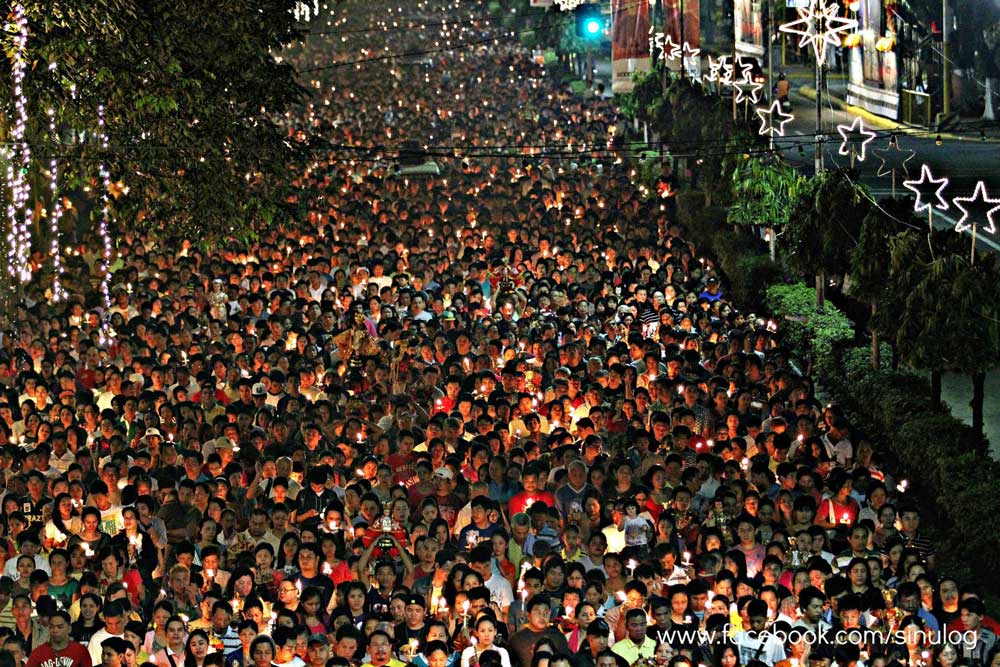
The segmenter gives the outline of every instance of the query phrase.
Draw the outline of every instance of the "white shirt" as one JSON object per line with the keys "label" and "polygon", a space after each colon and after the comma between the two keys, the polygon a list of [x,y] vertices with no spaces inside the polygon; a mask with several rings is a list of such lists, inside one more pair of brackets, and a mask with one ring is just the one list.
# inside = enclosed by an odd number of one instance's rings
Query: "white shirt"
{"label": "white shirt", "polygon": [[103,628],[95,633],[91,638],[88,644],[87,649],[91,656],[93,664],[100,664],[102,649],[101,643],[105,640],[112,637],[124,638],[124,634],[113,635]]}
{"label": "white shirt", "polygon": [[[18,555],[7,560],[3,570],[3,575],[10,577],[16,582],[21,576],[16,568]],[[35,569],[44,570],[47,575],[51,573],[47,557],[39,553],[34,556],[35,562]]]}
{"label": "white shirt", "polygon": [[491,596],[491,602],[495,602],[501,610],[507,609],[513,601],[514,597],[511,585],[507,579],[494,573],[485,582],[485,586],[489,589]]}
{"label": "white shirt", "polygon": [[750,660],[757,659],[772,666],[777,662],[785,659],[786,655],[782,642],[775,636],[765,631],[757,638],[751,638],[749,631],[740,631],[734,639],[739,651],[740,664],[747,664]]}
{"label": "white shirt", "polygon": [[[461,653],[461,667],[470,667],[472,660],[477,654],[477,646],[469,646]],[[502,667],[511,667],[511,664],[509,654],[505,648],[494,646],[489,650],[496,651],[500,656]]]}

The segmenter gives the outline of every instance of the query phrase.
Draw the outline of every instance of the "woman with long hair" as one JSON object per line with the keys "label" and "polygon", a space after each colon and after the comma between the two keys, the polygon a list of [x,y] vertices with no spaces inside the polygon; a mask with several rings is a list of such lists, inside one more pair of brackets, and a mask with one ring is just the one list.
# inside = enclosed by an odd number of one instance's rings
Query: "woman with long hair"
{"label": "woman with long hair", "polygon": [[197,629],[189,633],[185,645],[185,655],[183,667],[204,667],[205,659],[208,654],[210,646],[208,634],[205,630]]}
{"label": "woman with long hair", "polygon": [[142,650],[151,657],[168,645],[166,624],[173,614],[174,610],[173,604],[168,600],[161,600],[155,604],[151,617],[150,624],[143,641]]}
{"label": "woman with long hair", "polygon": [[69,493],[61,493],[54,499],[52,516],[45,526],[42,539],[43,545],[47,551],[56,548],[65,548],[69,543],[70,537],[80,532],[82,527],[81,520],[76,511]]}
{"label": "woman with long hair", "polygon": [[104,628],[104,624],[98,616],[103,606],[101,598],[95,593],[84,593],[79,600],[79,617],[71,626],[71,634],[75,641],[86,644],[96,632]]}
{"label": "woman with long hair", "polygon": [[100,510],[92,506],[84,508],[82,516],[82,528],[80,532],[73,535],[69,541],[70,547],[78,544],[82,547],[90,566],[98,566],[97,556],[111,545],[111,538],[99,529],[101,519]]}
{"label": "woman with long hair", "polygon": [[302,592],[298,606],[300,623],[308,628],[311,634],[324,634],[328,633],[329,616],[323,608],[322,599],[322,591],[317,587],[309,586]]}
{"label": "woman with long hair", "polygon": [[293,575],[298,572],[297,558],[300,539],[296,533],[287,532],[281,539],[279,546],[275,568],[287,576]]}

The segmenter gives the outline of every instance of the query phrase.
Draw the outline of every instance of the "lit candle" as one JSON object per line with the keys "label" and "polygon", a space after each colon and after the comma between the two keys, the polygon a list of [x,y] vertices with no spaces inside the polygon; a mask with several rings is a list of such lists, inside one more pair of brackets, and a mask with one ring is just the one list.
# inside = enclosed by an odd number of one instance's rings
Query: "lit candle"
{"label": "lit candle", "polygon": [[845,524],[849,524],[850,522],[850,515],[848,512],[844,512],[841,518],[841,523]]}

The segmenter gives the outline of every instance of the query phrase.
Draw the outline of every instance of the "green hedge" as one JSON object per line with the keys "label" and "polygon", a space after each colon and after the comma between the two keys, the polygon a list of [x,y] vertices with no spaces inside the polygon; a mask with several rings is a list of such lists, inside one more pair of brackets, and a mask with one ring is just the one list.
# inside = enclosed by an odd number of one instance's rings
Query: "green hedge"
{"label": "green hedge", "polygon": [[795,355],[810,362],[820,376],[837,374],[838,363],[834,355],[839,348],[853,341],[855,334],[850,320],[838,309],[828,302],[819,311],[815,306],[815,289],[801,282],[789,285],[779,284],[767,288],[765,303],[778,321],[779,330],[784,330],[784,339]]}

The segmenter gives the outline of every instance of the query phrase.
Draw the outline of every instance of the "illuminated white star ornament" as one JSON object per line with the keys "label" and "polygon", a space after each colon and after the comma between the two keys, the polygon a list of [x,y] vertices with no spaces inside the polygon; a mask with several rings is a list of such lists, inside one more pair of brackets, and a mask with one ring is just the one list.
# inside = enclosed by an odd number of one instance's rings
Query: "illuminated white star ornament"
{"label": "illuminated white star ornament", "polygon": [[[914,206],[915,212],[921,212],[930,210],[932,206],[939,210],[947,210],[949,206],[947,201],[943,198],[942,193],[949,183],[948,179],[943,177],[939,179],[934,178],[929,167],[924,163],[921,168],[920,179],[903,181],[903,186],[916,194],[916,200]],[[937,200],[937,204],[929,201],[931,193]],[[924,195],[928,195],[928,200],[923,200]]]}
{"label": "illuminated white star ornament", "polygon": [[886,149],[872,151],[880,158],[881,162],[876,174],[881,177],[891,175],[898,170],[902,171],[905,176],[909,176],[908,171],[907,164],[915,155],[915,151],[907,149],[901,149],[895,137],[891,137],[889,143]]}
{"label": "illuminated white star ornament", "polygon": [[[963,206],[963,204],[974,205],[977,213],[981,210],[985,210],[986,224],[983,229],[988,233],[992,234],[996,233],[996,222],[993,215],[1000,209],[1000,198],[992,198],[988,195],[984,181],[978,181],[971,197],[955,197],[951,200],[957,208],[962,211],[962,216],[956,223],[955,232],[964,232],[973,226],[978,225],[980,221],[975,219],[971,220],[972,215],[968,209],[974,206]],[[976,203],[981,201],[981,204]]]}
{"label": "illuminated white star ornament", "polygon": [[736,103],[738,104],[746,102],[755,105],[760,101],[761,97],[760,93],[763,87],[762,83],[755,82],[748,73],[743,79],[735,84],[736,98]]}
{"label": "illuminated white star ornament", "polygon": [[837,35],[856,29],[858,25],[857,20],[840,17],[838,4],[834,2],[829,3],[825,0],[810,0],[808,8],[797,9],[798,19],[780,26],[779,31],[800,36],[799,47],[811,44],[816,56],[817,62],[821,65],[826,61],[826,45],[840,46],[841,38]]}
{"label": "illuminated white star ornament", "polygon": [[877,137],[876,133],[865,128],[864,123],[861,117],[855,117],[854,121],[849,125],[838,125],[837,129],[841,136],[842,140],[838,153],[844,156],[850,155],[852,144],[860,143],[860,150],[856,157],[860,161],[865,161],[866,155],[867,145]]}
{"label": "illuminated white star ornament", "polygon": [[728,56],[723,55],[717,59],[713,59],[712,56],[708,56],[708,72],[705,76],[705,80],[712,82],[721,81],[721,76],[720,71],[726,64]]}
{"label": "illuminated white star ornament", "polygon": [[779,101],[774,101],[770,107],[766,109],[762,107],[755,110],[761,121],[761,127],[759,133],[765,136],[785,136],[785,131],[784,126],[789,122],[794,119],[793,115],[784,111]]}
{"label": "illuminated white star ornament", "polygon": [[556,0],[557,5],[558,4],[561,11],[572,11],[585,2],[585,0]]}

